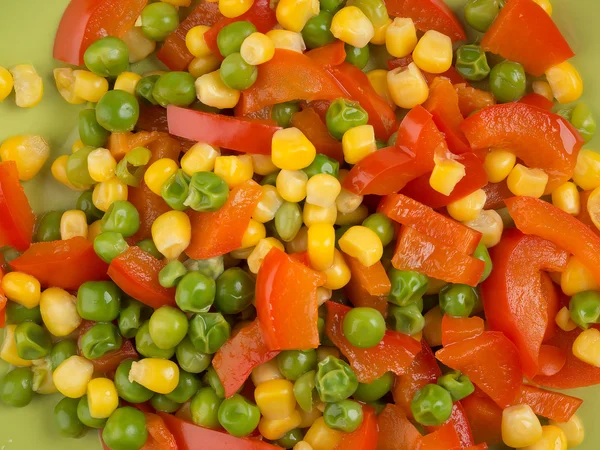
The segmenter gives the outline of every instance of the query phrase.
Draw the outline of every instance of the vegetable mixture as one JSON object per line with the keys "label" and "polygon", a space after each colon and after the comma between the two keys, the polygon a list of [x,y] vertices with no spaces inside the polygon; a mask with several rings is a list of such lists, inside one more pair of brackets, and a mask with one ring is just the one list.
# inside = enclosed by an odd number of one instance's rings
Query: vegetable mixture
{"label": "vegetable mixture", "polygon": [[[583,81],[569,60],[574,54],[551,18],[550,0],[467,0],[463,11],[473,41],[443,0],[339,0],[207,0],[191,5],[191,0],[72,0],[64,13],[54,44],[56,86],[47,87],[31,64],[0,69],[0,102],[14,90],[18,107],[35,107],[45,90],[57,88],[64,100],[80,107],[77,143],[50,163],[54,180],[81,194],[71,210],[33,214],[20,183],[33,179],[55,151],[41,135],[24,135],[7,138],[0,147],[0,325],[5,328],[0,357],[13,367],[0,383],[0,398],[3,404],[23,408],[38,394],[62,393],[53,415],[62,436],[77,438],[97,428],[106,450],[276,449],[313,450],[482,450],[498,443],[529,450],[566,450],[582,443],[585,431],[576,413],[582,400],[554,390],[600,384],[600,154],[581,147],[595,135],[596,122],[588,106],[579,102]],[[155,54],[165,69],[138,75],[135,63]]]}

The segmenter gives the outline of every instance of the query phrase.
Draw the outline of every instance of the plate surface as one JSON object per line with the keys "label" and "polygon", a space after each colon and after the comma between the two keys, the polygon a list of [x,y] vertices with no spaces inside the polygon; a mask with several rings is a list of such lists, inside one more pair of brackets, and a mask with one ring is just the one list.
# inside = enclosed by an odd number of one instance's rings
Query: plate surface
{"label": "plate surface", "polygon": [[[15,106],[12,96],[0,105],[0,142],[12,135],[31,133],[45,136],[52,148],[52,161],[57,155],[69,153],[71,145],[78,137],[75,125],[77,120],[78,108],[64,102],[55,88],[51,70],[58,65],[52,58],[52,45],[55,32],[63,11],[70,0],[0,0],[0,66],[9,67],[21,63],[32,63],[44,79],[45,93],[42,102],[33,109],[20,109]],[[27,408],[13,409],[0,404],[0,450],[96,450],[101,448],[95,431],[91,431],[85,438],[78,440],[63,439],[56,432],[53,421],[53,409],[60,396],[37,396]],[[553,15],[577,55],[575,62],[586,84],[584,98],[600,120],[600,53],[593,43],[600,42],[600,29],[595,18],[600,14],[600,2],[596,0],[552,0],[554,11]],[[77,195],[54,180],[48,170],[44,170],[34,181],[25,183],[25,189],[32,205],[36,211],[72,207]],[[584,398],[585,402],[579,412],[586,426],[586,440],[578,449],[593,450],[600,448],[600,429],[598,425],[597,410],[600,403],[600,387],[572,390],[569,394]],[[445,0],[459,11],[466,0]],[[598,138],[587,147],[592,148],[600,142]],[[0,363],[0,377],[7,368]]]}

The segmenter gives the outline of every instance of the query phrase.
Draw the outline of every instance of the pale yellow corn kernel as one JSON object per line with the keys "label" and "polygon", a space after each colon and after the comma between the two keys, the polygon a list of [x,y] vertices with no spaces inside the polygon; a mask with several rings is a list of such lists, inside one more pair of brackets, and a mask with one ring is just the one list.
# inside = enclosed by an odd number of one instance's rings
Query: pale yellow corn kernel
{"label": "pale yellow corn kernel", "polygon": [[391,95],[388,88],[387,79],[387,75],[388,71],[383,69],[375,69],[367,72],[367,77],[371,85],[378,95],[383,98],[390,107],[395,110],[397,106],[392,99]]}
{"label": "pale yellow corn kernel", "polygon": [[570,62],[566,61],[564,62],[552,67],[546,71],[546,77],[555,98],[560,104],[564,104],[573,102],[580,98],[583,92],[583,82],[579,73],[575,67]]}
{"label": "pale yellow corn kernel", "polygon": [[71,189],[77,191],[82,191],[90,189],[91,186],[81,186],[77,187],[71,184],[66,175],[66,167],[69,156],[67,155],[62,155],[55,159],[51,166],[51,172],[54,178],[59,182]]}
{"label": "pale yellow corn kernel", "polygon": [[294,203],[302,201],[306,196],[306,187],[308,180],[306,173],[300,170],[286,170],[284,169],[279,172],[276,179],[276,188],[278,193],[282,199]]}
{"label": "pale yellow corn kernel", "polygon": [[14,85],[13,78],[9,71],[5,67],[0,66],[0,102],[4,101],[8,97],[12,91]]}
{"label": "pale yellow corn kernel", "polygon": [[548,181],[548,176],[542,169],[532,169],[517,163],[510,173],[507,179],[507,185],[509,189],[514,195],[521,196],[528,196],[536,198],[540,198],[544,194]]}
{"label": "pale yellow corn kernel", "polygon": [[577,414],[573,414],[570,419],[566,422],[558,422],[551,420],[549,421],[550,425],[558,427],[564,432],[567,440],[568,449],[576,447],[582,443],[585,436],[585,432],[583,424],[581,420]]}
{"label": "pale yellow corn kernel", "polygon": [[39,302],[41,316],[46,327],[53,336],[60,337],[67,336],[78,328],[82,321],[77,309],[77,298],[61,288],[51,287],[42,292],[40,298],[40,304]]}
{"label": "pale yellow corn kernel", "polygon": [[586,208],[591,220],[598,230],[600,230],[600,187],[594,189],[594,191],[589,195]]}
{"label": "pale yellow corn kernel", "polygon": [[[150,165],[144,174],[144,180],[149,189],[155,194],[160,196],[161,194],[162,187],[167,180],[178,170],[178,166],[176,162],[169,158],[161,158]],[[195,155],[190,158],[195,158]]]}
{"label": "pale yellow corn kernel", "polygon": [[456,220],[462,222],[476,220],[482,211],[486,202],[487,196],[484,190],[480,189],[462,198],[447,205],[447,210],[450,216]]}
{"label": "pale yellow corn kernel", "polygon": [[98,419],[104,419],[109,417],[117,408],[119,404],[119,397],[114,382],[107,378],[95,378],[90,381],[87,386],[87,394],[90,417]]}
{"label": "pale yellow corn kernel", "polygon": [[377,149],[374,132],[374,129],[372,125],[363,125],[351,128],[345,132],[342,138],[342,147],[345,161],[351,164],[355,164],[370,154],[375,152]]}
{"label": "pale yellow corn kernel", "polygon": [[75,95],[80,98],[93,103],[98,102],[108,90],[109,86],[106,79],[86,70],[75,70],[74,75],[75,79],[74,88]]}
{"label": "pale yellow corn kernel", "polygon": [[262,223],[266,223],[274,219],[276,213],[283,203],[283,199],[277,191],[276,187],[268,185],[261,186],[262,192],[262,196],[255,209],[252,218],[257,221]]}
{"label": "pale yellow corn kernel", "polygon": [[5,274],[0,283],[0,285],[6,297],[12,301],[20,304],[28,308],[32,308],[39,305],[41,290],[40,282],[34,277],[25,273],[13,271]]}
{"label": "pale yellow corn kernel", "polygon": [[75,91],[75,78],[73,69],[69,68],[55,68],[53,71],[53,75],[55,80],[55,84],[61,96],[70,104],[81,104],[85,103],[85,100],[76,96]]}
{"label": "pale yellow corn kernel", "polygon": [[413,62],[405,68],[399,67],[388,72],[387,77],[388,88],[392,99],[397,106],[406,109],[410,109],[425,102],[429,95],[429,88],[426,80],[418,67]]}
{"label": "pale yellow corn kernel", "polygon": [[228,185],[230,189],[235,187],[251,179],[254,174],[251,155],[246,154],[236,156],[217,156],[214,163],[214,173],[223,179]]}
{"label": "pale yellow corn kernel", "polygon": [[87,238],[88,230],[87,218],[84,212],[80,210],[70,210],[63,213],[60,223],[61,240],[67,240],[76,237],[82,237]]}
{"label": "pale yellow corn kernel", "polygon": [[316,224],[327,224],[332,225],[336,224],[336,220],[338,215],[337,208],[335,204],[325,207],[305,203],[303,210],[303,221],[306,226],[309,227]]}
{"label": "pale yellow corn kernel", "polygon": [[342,254],[339,250],[335,249],[333,263],[326,269],[323,272],[326,277],[326,281],[324,285],[325,288],[333,290],[337,290],[342,288],[347,285],[351,277],[351,272]]}
{"label": "pale yellow corn kernel", "polygon": [[248,226],[243,234],[241,246],[242,249],[246,248],[255,247],[261,240],[265,239],[266,235],[266,229],[263,223],[250,219]]}
{"label": "pale yellow corn kernel", "polygon": [[350,256],[358,259],[364,266],[369,267],[378,262],[381,258],[383,254],[383,247],[381,241],[375,232],[369,228],[362,226],[353,226],[344,233],[338,242],[340,249],[345,253]]}
{"label": "pale yellow corn kernel", "polygon": [[313,450],[333,450],[341,440],[344,435],[343,432],[329,428],[325,423],[324,418],[321,417],[316,420],[309,429],[303,439],[312,446]]}
{"label": "pale yellow corn kernel", "polygon": [[573,355],[582,361],[595,367],[600,367],[600,331],[594,328],[589,328],[589,329],[582,331],[573,343],[572,349]]}
{"label": "pale yellow corn kernel", "polygon": [[370,41],[371,44],[378,45],[384,45],[386,41],[386,34],[388,29],[392,23],[392,19],[388,17],[387,21],[378,26],[374,25],[374,34]]}
{"label": "pale yellow corn kernel", "polygon": [[304,441],[300,441],[294,445],[293,450],[314,450],[312,446],[307,442],[303,440]]}
{"label": "pale yellow corn kernel", "polygon": [[504,224],[501,216],[494,210],[486,210],[481,212],[477,219],[465,222],[464,225],[482,233],[481,243],[488,248],[493,247],[498,244],[501,238],[504,227]]}
{"label": "pale yellow corn kernel", "polygon": [[252,6],[255,0],[218,0],[219,11],[227,18],[235,18],[240,16],[248,11]]}
{"label": "pale yellow corn kernel", "polygon": [[245,38],[241,46],[240,53],[243,60],[248,64],[256,66],[262,64],[271,60],[274,56],[275,46],[272,39],[263,33],[255,32]]}
{"label": "pale yellow corn kernel", "polygon": [[174,210],[161,214],[153,223],[151,229],[152,238],[158,250],[169,260],[177,259],[190,244],[191,236],[191,225],[189,217],[183,212]]}
{"label": "pale yellow corn kernel", "polygon": [[274,246],[280,250],[285,251],[283,244],[275,238],[270,237],[268,238],[264,238],[259,241],[253,249],[249,256],[247,258],[247,262],[249,269],[252,273],[257,274],[266,256]]}
{"label": "pale yellow corn kernel", "polygon": [[52,378],[56,389],[63,395],[70,398],[79,398],[86,394],[88,383],[91,381],[94,370],[92,362],[80,356],[74,355],[64,361],[54,370]]}
{"label": "pale yellow corn kernel", "polygon": [[197,97],[203,104],[220,109],[231,108],[236,106],[240,97],[240,91],[230,88],[223,83],[219,70],[202,75],[196,80],[195,85]]}
{"label": "pale yellow corn kernel", "polygon": [[87,237],[88,241],[92,242],[93,243],[96,237],[103,232],[102,227],[101,220],[97,220],[88,226],[88,235]]}
{"label": "pale yellow corn kernel", "polygon": [[210,30],[210,27],[205,25],[199,25],[190,29],[187,33],[185,39],[186,46],[189,52],[195,57],[204,57],[209,56],[212,52],[205,40],[204,36],[207,31]]}
{"label": "pale yellow corn kernel", "polygon": [[302,226],[294,238],[290,241],[285,243],[285,249],[288,254],[292,254],[307,251],[308,247],[308,226]]}
{"label": "pale yellow corn kernel", "polygon": [[280,0],[276,8],[276,15],[278,23],[285,29],[296,32],[301,32],[309,19],[319,14],[320,10],[320,4],[318,0]]}
{"label": "pale yellow corn kernel", "polygon": [[503,410],[502,417],[502,438],[504,443],[508,446],[517,448],[526,447],[534,444],[540,440],[542,436],[542,427],[539,420],[529,405],[523,404],[509,407]]}
{"label": "pale yellow corn kernel", "polygon": [[254,249],[254,247],[248,247],[246,248],[241,248],[234,250],[232,250],[229,254],[232,258],[240,260],[246,260],[251,254]]}
{"label": "pale yellow corn kernel", "polygon": [[134,95],[137,84],[142,78],[142,76],[136,73],[132,72],[124,72],[119,74],[115,82],[114,86],[114,90],[121,90],[129,93]]}
{"label": "pale yellow corn kernel", "polygon": [[336,199],[336,207],[339,212],[343,214],[347,214],[354,211],[361,205],[363,200],[363,196],[354,194],[346,189],[342,188],[339,195]]}
{"label": "pale yellow corn kernel", "polygon": [[[532,0],[536,3],[549,15],[551,16],[553,11],[552,6],[550,0]],[[558,446],[557,449],[558,450]]]}
{"label": "pale yellow corn kernel", "polygon": [[283,419],[267,419],[262,417],[258,425],[258,430],[265,439],[275,440],[282,438],[285,434],[293,429],[298,427],[302,420],[299,411],[293,411],[289,416]]}
{"label": "pale yellow corn kernel", "polygon": [[542,437],[535,443],[526,447],[522,448],[522,450],[567,450],[567,439],[565,434],[561,428],[551,425],[546,426],[542,426]]}
{"label": "pale yellow corn kernel", "polygon": [[426,342],[432,347],[434,347],[442,345],[442,331],[441,327],[442,321],[442,314],[439,305],[433,308],[427,312],[424,316],[425,322],[423,330],[423,336]]}
{"label": "pale yellow corn kernel", "polygon": [[533,92],[537,94],[542,96],[548,100],[553,102],[554,98],[551,87],[547,81],[532,81],[532,88]]}
{"label": "pale yellow corn kernel", "polygon": [[335,238],[335,231],[333,225],[325,224],[313,224],[308,229],[308,254],[311,265],[315,270],[320,271],[325,270],[332,265],[334,260]]}
{"label": "pale yellow corn kernel", "polygon": [[451,194],[456,186],[464,177],[466,173],[464,165],[453,159],[440,158],[438,159],[434,157],[435,164],[429,180],[430,185],[432,189],[447,196]]}
{"label": "pale yellow corn kernel", "polygon": [[271,420],[284,419],[290,416],[295,409],[296,405],[296,400],[293,391],[293,385],[290,381],[282,379],[276,379],[274,380],[266,381],[258,385],[254,391],[255,401],[261,412],[264,417]]}
{"label": "pale yellow corn kernel", "polygon": [[269,361],[258,366],[253,369],[251,375],[251,379],[253,384],[257,386],[268,381],[275,380],[286,379],[281,373],[278,367],[277,359],[274,358]]}
{"label": "pale yellow corn kernel", "polygon": [[58,391],[54,385],[52,378],[51,364],[48,358],[45,358],[33,361],[32,372],[33,370],[33,377],[32,388],[34,392],[43,395],[48,395],[58,393]]}
{"label": "pale yellow corn kernel", "polygon": [[117,162],[110,151],[104,148],[99,148],[90,152],[88,156],[88,169],[90,176],[94,181],[99,182],[107,181],[114,177],[117,164]]}
{"label": "pale yellow corn kernel", "polygon": [[573,215],[577,215],[581,212],[580,195],[576,185],[571,182],[566,182],[555,189],[552,193],[552,201],[553,205],[566,212]]}
{"label": "pale yellow corn kernel", "polygon": [[489,182],[493,183],[497,183],[506,179],[516,164],[516,155],[508,150],[500,149],[494,149],[486,155],[484,163],[484,168],[486,172]]}
{"label": "pale yellow corn kernel", "polygon": [[374,26],[367,17],[358,7],[352,6],[346,6],[338,11],[333,17],[330,29],[331,33],[338,39],[352,46],[359,48],[364,48],[371,40],[375,34]]}
{"label": "pale yellow corn kernel", "polygon": [[17,325],[11,324],[7,324],[4,329],[4,338],[0,350],[0,358],[7,363],[19,367],[30,367],[33,363],[32,361],[23,359],[18,355],[14,334]]}
{"label": "pale yellow corn kernel", "polygon": [[317,301],[319,306],[323,305],[326,301],[330,300],[332,296],[332,290],[327,288],[322,287],[318,287],[317,290]]}
{"label": "pale yellow corn kernel", "polygon": [[[307,428],[311,426],[319,417],[322,417],[322,411],[315,406],[313,406],[312,410],[307,412],[300,408],[296,409],[300,414],[302,420],[298,428]],[[318,348],[317,351],[318,353]]]}
{"label": "pale yellow corn kernel", "polygon": [[251,155],[253,163],[254,172],[259,175],[264,176],[268,175],[276,171],[277,171],[277,167],[273,164],[272,159],[270,155],[253,154]]}
{"label": "pale yellow corn kernel", "polygon": [[177,7],[187,7],[191,5],[191,1],[193,0],[160,0],[161,2],[170,4]]}
{"label": "pale yellow corn kernel", "polygon": [[309,166],[315,158],[316,154],[315,146],[311,143],[300,129],[293,127],[278,130],[273,134],[271,148],[271,155],[273,164],[280,169],[289,170],[300,170]]}
{"label": "pale yellow corn kernel", "polygon": [[576,184],[584,190],[591,190],[600,186],[600,153],[591,150],[581,149],[577,157],[577,160],[573,175],[573,179]]}
{"label": "pale yellow corn kernel", "polygon": [[306,186],[306,203],[326,208],[335,205],[335,201],[341,190],[341,184],[335,176],[328,174],[317,174],[308,179]]}
{"label": "pale yellow corn kernel", "polygon": [[555,317],[555,322],[560,329],[567,332],[572,331],[577,328],[577,324],[574,323],[571,318],[569,309],[566,307],[562,307],[559,311]]}
{"label": "pale yellow corn kernel", "polygon": [[72,154],[84,147],[86,146],[84,145],[80,138],[79,140],[75,141],[71,147]]}
{"label": "pale yellow corn kernel", "polygon": [[343,226],[344,225],[356,225],[360,224],[368,217],[369,213],[368,208],[363,204],[362,204],[354,210],[348,213],[344,213],[338,212],[335,223],[337,225]]}
{"label": "pale yellow corn kernel", "polygon": [[420,39],[413,50],[412,57],[416,65],[422,70],[429,73],[438,74],[446,72],[452,65],[453,54],[452,41],[449,37],[435,30],[428,30]]}
{"label": "pale yellow corn kernel", "polygon": [[13,77],[15,96],[15,102],[18,107],[27,108],[35,106],[41,101],[44,92],[43,81],[33,66],[29,64],[21,64],[9,69]]}
{"label": "pale yellow corn kernel", "polygon": [[204,57],[199,57],[195,58],[189,63],[188,68],[188,72],[196,79],[202,76],[210,73],[219,69],[222,60],[218,56],[214,54],[209,55]]}
{"label": "pale yellow corn kernel", "polygon": [[443,288],[449,284],[445,281],[441,280],[431,277],[429,277],[429,280],[428,287],[425,294],[428,295],[438,295]]}
{"label": "pale yellow corn kernel", "polygon": [[284,49],[297,52],[302,54],[307,48],[301,33],[285,30],[275,29],[266,33],[266,35],[272,42],[275,49]]}
{"label": "pale yellow corn kernel", "polygon": [[50,154],[50,147],[47,141],[43,137],[36,135],[20,135],[14,136],[5,140],[0,147],[0,158],[4,161],[15,161],[17,168],[20,181],[29,181],[37,175],[48,159]]}
{"label": "pale yellow corn kernel", "polygon": [[191,177],[195,172],[210,171],[214,171],[215,159],[221,155],[219,148],[208,144],[199,142],[193,145],[183,156],[180,161],[181,167],[185,174]]}
{"label": "pale yellow corn kernel", "polygon": [[412,19],[410,18],[395,18],[391,25],[387,28],[385,42],[388,53],[397,58],[401,58],[410,55],[415,48],[418,42],[416,28]]}
{"label": "pale yellow corn kernel", "polygon": [[129,50],[129,62],[133,64],[144,59],[153,53],[156,48],[156,42],[146,37],[143,32],[141,27],[131,27],[122,38]]}
{"label": "pale yellow corn kernel", "polygon": [[179,368],[177,364],[169,360],[154,358],[145,358],[141,360],[133,362],[129,374],[128,378],[130,382],[136,382],[140,384],[153,392],[160,394],[169,394],[176,388],[179,381]]}
{"label": "pale yellow corn kernel", "polygon": [[118,200],[127,200],[128,196],[128,186],[116,177],[114,177],[109,180],[96,184],[92,194],[92,199],[94,206],[95,206],[102,211],[106,212],[112,203]]}

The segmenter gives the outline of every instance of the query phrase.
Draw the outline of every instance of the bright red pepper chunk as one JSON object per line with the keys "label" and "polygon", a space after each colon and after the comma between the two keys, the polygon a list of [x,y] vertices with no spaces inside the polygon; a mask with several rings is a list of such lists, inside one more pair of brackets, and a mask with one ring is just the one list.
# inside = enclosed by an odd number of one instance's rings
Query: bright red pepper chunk
{"label": "bright red pepper chunk", "polygon": [[[452,411],[450,418],[445,423],[440,426],[434,427],[426,427],[427,431],[432,432],[440,431],[442,428],[452,427],[460,443],[459,448],[464,449],[474,445],[473,435],[471,430],[471,426],[466,415],[464,408],[460,402],[455,402]],[[448,430],[442,432],[449,435],[453,434]],[[451,442],[455,442],[453,437]]]}
{"label": "bright red pepper chunk", "polygon": [[488,396],[480,390],[476,388],[475,392],[461,401],[463,407],[470,423],[474,438],[474,442],[478,444],[485,443],[492,445],[502,442],[501,430],[502,414],[502,409]]}
{"label": "bright red pepper chunk", "polygon": [[452,424],[448,423],[431,433],[421,437],[420,441],[419,450],[458,450],[462,449],[460,438]]}
{"label": "bright red pepper chunk", "polygon": [[554,104],[553,102],[549,100],[545,97],[539,94],[535,93],[530,93],[521,98],[518,102],[526,104],[540,108],[549,111],[553,108]]}
{"label": "bright red pepper chunk", "polygon": [[[567,358],[567,352],[557,347],[551,345],[541,344],[538,362],[539,367],[537,375],[552,376],[559,372],[565,366]],[[554,329],[552,337],[556,334]]]}
{"label": "bright red pepper chunk", "polygon": [[291,120],[291,125],[299,129],[310,141],[315,146],[317,153],[321,153],[338,161],[343,163],[344,159],[342,146],[341,142],[334,138],[330,135],[326,125],[316,111],[311,108],[307,108],[294,114]]}
{"label": "bright red pepper chunk", "polygon": [[149,435],[147,440],[143,447],[139,450],[180,450],[174,436],[167,427],[162,417],[156,414],[145,412],[146,420],[146,426]]}
{"label": "bright red pepper chunk", "polygon": [[383,411],[378,417],[379,427],[379,439],[377,445],[377,450],[417,450],[421,438],[421,434],[409,420],[399,406],[395,404],[388,404]]}
{"label": "bright red pepper chunk", "polygon": [[445,314],[442,319],[442,345],[446,346],[456,342],[475,337],[483,333],[485,329],[485,324],[483,319],[477,316],[464,318],[462,317],[453,317],[447,314]]}
{"label": "bright red pepper chunk", "polygon": [[582,404],[584,400],[561,393],[550,391],[535,386],[527,385],[522,385],[514,404],[528,404],[536,414],[558,422],[567,422]]}
{"label": "bright red pepper chunk", "polygon": [[353,432],[344,434],[339,442],[334,448],[334,450],[346,450],[350,449],[363,450],[375,450],[377,446],[379,433],[377,417],[373,408],[364,404],[363,408],[363,420],[358,429]]}
{"label": "bright red pepper chunk", "polygon": [[5,161],[0,163],[0,218],[0,246],[8,245],[13,247],[20,251],[26,250],[31,244],[35,222],[35,218],[26,195],[19,181],[17,165],[14,161]]}

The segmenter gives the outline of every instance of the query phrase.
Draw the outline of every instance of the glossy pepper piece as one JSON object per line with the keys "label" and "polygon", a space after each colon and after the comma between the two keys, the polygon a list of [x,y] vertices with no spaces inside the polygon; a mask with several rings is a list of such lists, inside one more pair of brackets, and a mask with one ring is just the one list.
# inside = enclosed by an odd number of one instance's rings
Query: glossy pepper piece
{"label": "glossy pepper piece", "polygon": [[519,394],[514,404],[528,404],[536,414],[558,422],[567,422],[579,408],[583,402],[581,399],[561,393],[550,391],[534,386],[525,384],[521,386]]}
{"label": "glossy pepper piece", "polygon": [[344,159],[341,142],[330,135],[329,131],[317,112],[312,108],[307,108],[294,114],[291,119],[290,125],[297,128],[309,139],[309,141],[315,146],[317,153],[321,153],[340,162],[344,162]]}
{"label": "glossy pepper piece", "polygon": [[482,318],[476,316],[472,317],[455,317],[445,314],[442,319],[442,345],[444,346],[480,335],[484,332],[484,322]]}
{"label": "glossy pepper piece", "polygon": [[[342,255],[350,271],[350,279],[344,288],[344,291],[353,305],[357,307],[367,307],[374,308],[386,318],[388,305],[388,297],[387,292],[389,292],[387,274],[381,274],[378,269],[384,270],[380,262],[368,268],[361,264],[358,260],[347,255]],[[384,275],[386,278],[379,278]],[[369,291],[373,292],[372,295]]]}
{"label": "glossy pepper piece", "polygon": [[447,450],[460,450],[462,447],[460,439],[454,427],[451,423],[447,423],[435,431],[420,438],[420,449],[427,450],[434,450],[443,448]]}
{"label": "glossy pepper piece", "polygon": [[458,95],[459,103],[459,107],[463,117],[467,117],[474,112],[492,105],[496,104],[496,99],[490,92],[474,88],[463,82],[457,82],[454,86]]}
{"label": "glossy pepper piece", "polygon": [[502,414],[502,409],[488,396],[480,390],[476,388],[475,393],[464,399],[461,402],[465,412],[473,431],[474,442],[479,444],[484,442],[493,445],[502,442],[501,430]]}
{"label": "glossy pepper piece", "polygon": [[364,404],[363,408],[363,419],[361,424],[358,429],[350,433],[345,433],[342,438],[334,448],[334,450],[354,449],[369,450],[375,450],[377,446],[379,431],[377,417],[373,408]]}
{"label": "glossy pepper piece", "polygon": [[341,64],[345,61],[347,54],[346,56],[345,43],[339,40],[334,41],[334,42],[318,47],[306,52],[306,55],[314,61],[325,67],[330,66],[336,66]]}
{"label": "glossy pepper piece", "polygon": [[19,176],[16,163],[13,161],[5,161],[0,163],[0,215],[3,219],[0,223],[0,246],[8,245],[13,247],[20,251],[26,250],[32,241],[35,218],[27,198],[19,181]]}
{"label": "glossy pepper piece", "polygon": [[400,407],[396,404],[388,404],[378,418],[379,431],[377,449],[382,450],[415,450],[420,444],[421,434],[413,424],[409,420]]}
{"label": "glossy pepper piece", "polygon": [[143,180],[141,180],[139,187],[129,187],[128,192],[128,201],[135,207],[139,214],[140,224],[138,231],[130,238],[135,242],[145,239],[151,238],[151,227],[153,222],[161,215],[167,212],[171,209],[166,203],[162,197],[153,193]]}
{"label": "glossy pepper piece", "polygon": [[450,418],[442,425],[437,427],[426,427],[428,432],[433,432],[448,425],[451,425],[459,439],[461,447],[459,448],[469,448],[474,445],[474,441],[472,429],[464,408],[460,402],[454,402]]}
{"label": "glossy pepper piece", "polygon": [[162,417],[156,414],[149,412],[145,412],[146,422],[146,426],[149,435],[144,445],[143,450],[178,450],[179,446],[175,438],[174,434],[170,431]]}
{"label": "glossy pepper piece", "polygon": [[540,108],[549,111],[554,107],[554,103],[543,96],[534,92],[521,97],[518,102],[526,104]]}

